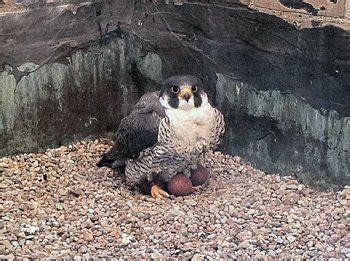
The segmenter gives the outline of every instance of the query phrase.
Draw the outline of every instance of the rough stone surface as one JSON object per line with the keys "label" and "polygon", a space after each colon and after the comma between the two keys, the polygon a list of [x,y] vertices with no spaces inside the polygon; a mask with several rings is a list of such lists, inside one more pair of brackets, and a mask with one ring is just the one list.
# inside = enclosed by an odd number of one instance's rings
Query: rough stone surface
{"label": "rough stone surface", "polygon": [[142,93],[158,88],[161,80],[170,75],[181,73],[192,73],[204,79],[211,99],[223,110],[228,121],[228,130],[222,147],[225,151],[242,155],[264,170],[289,174],[294,173],[306,183],[314,184],[324,188],[338,188],[349,183],[349,147],[350,85],[350,56],[348,45],[349,32],[332,26],[323,26],[318,20],[312,23],[314,28],[300,29],[277,17],[252,10],[241,5],[242,1],[226,1],[209,4],[192,1],[188,3],[166,4],[162,1],[134,1],[121,1],[97,1],[72,8],[53,7],[33,8],[14,14],[1,14],[0,19],[0,65],[0,155],[36,150],[50,146],[58,146],[76,138],[114,130],[123,116]]}
{"label": "rough stone surface", "polygon": [[[344,259],[349,258],[348,208],[350,197],[350,186],[339,192],[320,192],[303,185],[293,178],[267,174],[254,168],[238,156],[234,157],[217,152],[210,155],[205,161],[205,166],[211,169],[212,175],[208,185],[198,188],[192,195],[161,200],[155,200],[138,192],[126,189],[122,178],[106,168],[98,169],[95,164],[102,153],[110,147],[111,140],[84,141],[54,149],[50,149],[38,154],[21,154],[0,159],[0,163],[4,170],[1,176],[1,196],[0,259],[26,258],[33,259],[66,258],[75,256],[101,258],[111,257],[128,259],[159,258],[169,258],[201,260],[205,259],[264,258],[327,259],[331,258]],[[239,166],[243,166],[243,170],[239,172]],[[295,198],[294,202],[287,198]]]}

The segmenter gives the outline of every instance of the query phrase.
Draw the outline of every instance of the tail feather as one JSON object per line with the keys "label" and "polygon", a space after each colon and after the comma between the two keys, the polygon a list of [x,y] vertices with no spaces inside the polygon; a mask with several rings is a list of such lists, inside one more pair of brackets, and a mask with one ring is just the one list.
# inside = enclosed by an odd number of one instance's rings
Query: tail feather
{"label": "tail feather", "polygon": [[105,158],[103,158],[95,165],[98,167],[111,167],[113,162],[114,162],[113,160],[109,160]]}
{"label": "tail feather", "polygon": [[118,145],[114,145],[109,151],[102,155],[102,157],[98,163],[95,165],[98,167],[111,167],[109,168],[125,165],[125,159],[124,159],[119,155],[121,154]]}

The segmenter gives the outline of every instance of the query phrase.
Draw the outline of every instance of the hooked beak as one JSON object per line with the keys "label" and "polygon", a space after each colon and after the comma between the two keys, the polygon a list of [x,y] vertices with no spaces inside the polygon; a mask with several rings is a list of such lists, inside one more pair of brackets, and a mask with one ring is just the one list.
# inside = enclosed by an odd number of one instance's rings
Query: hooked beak
{"label": "hooked beak", "polygon": [[186,100],[186,102],[188,102],[190,98],[191,98],[193,94],[190,86],[185,85],[180,87],[180,92],[179,97],[180,97]]}

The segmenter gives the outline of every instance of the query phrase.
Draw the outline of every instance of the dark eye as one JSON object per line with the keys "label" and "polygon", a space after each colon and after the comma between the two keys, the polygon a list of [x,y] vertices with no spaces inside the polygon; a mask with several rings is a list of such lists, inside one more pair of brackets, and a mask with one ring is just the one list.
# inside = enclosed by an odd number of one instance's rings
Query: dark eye
{"label": "dark eye", "polygon": [[173,93],[177,94],[179,91],[179,87],[177,86],[172,86],[171,89]]}
{"label": "dark eye", "polygon": [[193,87],[191,88],[193,93],[195,93],[197,90],[198,89],[196,85],[193,85],[195,86],[191,86]]}

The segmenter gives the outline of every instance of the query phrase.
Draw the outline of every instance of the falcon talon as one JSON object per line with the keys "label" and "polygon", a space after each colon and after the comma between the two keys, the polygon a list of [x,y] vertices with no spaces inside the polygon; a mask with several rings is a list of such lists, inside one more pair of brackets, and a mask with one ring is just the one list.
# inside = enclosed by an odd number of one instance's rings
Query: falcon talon
{"label": "falcon talon", "polygon": [[151,189],[151,196],[156,199],[158,198],[161,199],[164,197],[169,197],[169,194],[158,186],[159,185],[153,185]]}
{"label": "falcon talon", "polygon": [[122,119],[115,135],[115,144],[108,152],[103,155],[97,166],[101,167],[106,166],[124,174],[127,186],[140,186],[155,198],[170,197],[161,187],[155,186],[142,185],[142,180],[150,180],[150,177],[157,176],[160,182],[167,182],[171,180],[179,184],[179,188],[170,184],[176,194],[188,194],[192,192],[192,185],[204,184],[209,177],[207,170],[198,168],[191,174],[186,172],[183,176],[177,177],[177,181],[173,179],[179,173],[198,163],[204,154],[208,154],[218,146],[220,137],[225,131],[223,114],[211,105],[203,84],[199,78],[192,75],[178,75],[167,78],[163,83],[160,91],[145,93],[135,105],[133,111],[127,116]]}

